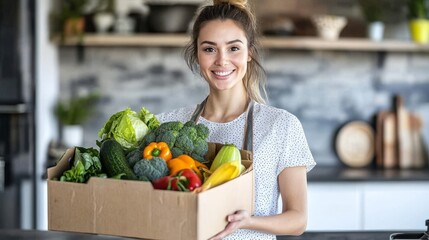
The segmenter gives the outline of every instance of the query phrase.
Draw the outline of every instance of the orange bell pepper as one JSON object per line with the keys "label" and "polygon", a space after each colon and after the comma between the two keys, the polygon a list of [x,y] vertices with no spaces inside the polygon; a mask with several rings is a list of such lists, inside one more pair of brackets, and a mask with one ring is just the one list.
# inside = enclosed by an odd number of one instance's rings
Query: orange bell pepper
{"label": "orange bell pepper", "polygon": [[183,154],[179,156],[168,161],[167,160],[167,165],[170,171],[170,176],[174,176],[179,172],[184,169],[192,169],[198,176],[203,181],[203,177],[200,168],[202,168],[209,169],[206,165],[195,160],[188,155]]}
{"label": "orange bell pepper", "polygon": [[144,148],[143,153],[143,158],[146,159],[150,159],[154,157],[158,157],[162,158],[166,161],[168,161],[172,159],[172,154],[168,146],[165,142],[151,142],[149,145]]}

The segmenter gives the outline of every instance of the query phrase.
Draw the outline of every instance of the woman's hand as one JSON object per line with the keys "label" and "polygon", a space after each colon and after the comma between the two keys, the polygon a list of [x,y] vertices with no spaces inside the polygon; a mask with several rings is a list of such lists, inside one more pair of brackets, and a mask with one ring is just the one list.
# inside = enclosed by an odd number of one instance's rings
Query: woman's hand
{"label": "woman's hand", "polygon": [[220,232],[211,238],[210,240],[218,240],[223,238],[237,230],[237,229],[244,228],[250,223],[251,217],[249,213],[247,211],[243,210],[239,210],[233,214],[227,216],[227,219],[228,223],[224,230]]}

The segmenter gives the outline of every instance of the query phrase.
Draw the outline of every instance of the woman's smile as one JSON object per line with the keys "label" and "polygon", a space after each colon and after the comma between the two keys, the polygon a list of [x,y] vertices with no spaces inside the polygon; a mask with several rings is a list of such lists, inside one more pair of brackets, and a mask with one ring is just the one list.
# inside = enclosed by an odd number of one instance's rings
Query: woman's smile
{"label": "woman's smile", "polygon": [[226,70],[222,71],[212,71],[213,74],[219,79],[226,79],[232,75],[232,73],[236,70],[231,70],[225,71]]}

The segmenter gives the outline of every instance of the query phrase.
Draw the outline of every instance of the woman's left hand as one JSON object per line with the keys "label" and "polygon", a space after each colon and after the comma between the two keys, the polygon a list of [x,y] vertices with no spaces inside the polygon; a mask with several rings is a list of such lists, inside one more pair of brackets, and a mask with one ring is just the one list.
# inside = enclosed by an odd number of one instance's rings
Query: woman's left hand
{"label": "woman's left hand", "polygon": [[251,217],[249,213],[245,210],[240,210],[232,214],[227,216],[227,219],[228,223],[224,230],[220,232],[211,238],[209,239],[212,240],[219,240],[223,238],[237,230],[237,229],[244,228],[249,224]]}

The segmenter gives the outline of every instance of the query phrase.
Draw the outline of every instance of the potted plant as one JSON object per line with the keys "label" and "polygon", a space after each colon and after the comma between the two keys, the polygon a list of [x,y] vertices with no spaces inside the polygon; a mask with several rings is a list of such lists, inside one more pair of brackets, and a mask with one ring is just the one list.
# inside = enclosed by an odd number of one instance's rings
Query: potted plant
{"label": "potted plant", "polygon": [[55,114],[60,123],[61,135],[61,142],[67,146],[81,146],[83,139],[83,128],[82,124],[90,118],[94,111],[95,103],[99,96],[95,93],[80,97],[72,98],[65,100],[60,100],[56,105],[54,111]]}
{"label": "potted plant", "polygon": [[417,43],[423,44],[428,43],[429,39],[429,21],[427,1],[425,0],[408,0],[408,6],[409,26],[412,40]]}
{"label": "potted plant", "polygon": [[97,6],[95,9],[94,19],[93,19],[96,29],[98,33],[104,33],[108,32],[109,28],[113,26],[115,19],[115,4],[116,4],[114,0],[105,0],[103,1],[99,1]]}
{"label": "potted plant", "polygon": [[363,16],[364,16],[367,23],[367,35],[371,40],[376,41],[380,41],[383,39],[384,31],[384,24],[382,20],[382,1],[380,0],[360,0],[359,2]]}
{"label": "potted plant", "polygon": [[62,0],[59,15],[60,22],[61,24],[62,32],[61,32],[63,40],[68,37],[78,37],[78,41],[82,41],[83,36],[85,29],[85,24],[84,11],[87,1],[85,0]]}

